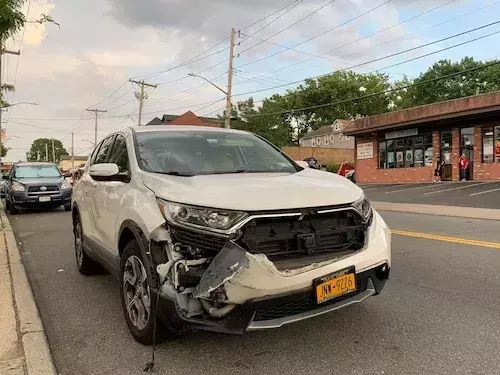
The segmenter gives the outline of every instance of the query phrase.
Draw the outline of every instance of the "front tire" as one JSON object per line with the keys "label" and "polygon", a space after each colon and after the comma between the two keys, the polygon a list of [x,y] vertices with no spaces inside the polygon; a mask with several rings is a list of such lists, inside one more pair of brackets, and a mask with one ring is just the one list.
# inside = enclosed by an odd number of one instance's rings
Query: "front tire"
{"label": "front tire", "polygon": [[154,334],[155,314],[157,310],[157,300],[153,296],[152,278],[148,276],[144,262],[136,240],[132,240],[126,245],[121,258],[120,277],[120,292],[122,307],[128,327],[135,340],[144,345],[152,345],[153,342],[158,343],[165,341],[166,337],[166,329],[161,322],[156,316],[156,336],[154,339]]}
{"label": "front tire", "polygon": [[64,208],[66,212],[72,211],[72,209],[71,204],[67,204],[63,206],[65,207]]}
{"label": "front tire", "polygon": [[91,275],[101,273],[102,269],[99,263],[95,261],[87,255],[84,249],[83,242],[83,231],[81,223],[79,216],[77,216],[74,221],[74,241],[76,261],[78,270],[81,274],[86,275]]}
{"label": "front tire", "polygon": [[8,210],[10,214],[11,215],[15,215],[19,214],[19,210],[18,209],[14,207],[12,203],[8,202],[7,205]]}

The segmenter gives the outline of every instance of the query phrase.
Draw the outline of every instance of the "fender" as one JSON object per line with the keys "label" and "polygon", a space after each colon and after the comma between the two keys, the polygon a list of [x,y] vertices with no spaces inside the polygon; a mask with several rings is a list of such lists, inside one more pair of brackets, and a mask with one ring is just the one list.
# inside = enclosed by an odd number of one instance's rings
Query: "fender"
{"label": "fender", "polygon": [[[153,264],[150,253],[149,248],[149,243],[143,234],[143,232],[140,228],[134,221],[130,220],[125,220],[122,224],[120,228],[118,239],[119,239],[118,244],[119,243],[123,233],[125,230],[129,230],[133,234],[134,238],[138,244],[139,248],[146,270],[147,275],[151,285],[155,288],[159,280],[159,277]],[[120,249],[120,259],[123,252]]]}

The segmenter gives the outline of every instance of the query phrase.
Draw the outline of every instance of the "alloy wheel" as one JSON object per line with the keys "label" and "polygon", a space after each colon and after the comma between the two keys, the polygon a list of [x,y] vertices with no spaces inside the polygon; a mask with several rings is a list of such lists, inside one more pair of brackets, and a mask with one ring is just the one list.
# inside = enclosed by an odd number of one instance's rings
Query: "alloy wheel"
{"label": "alloy wheel", "polygon": [[132,254],[126,261],[123,273],[123,291],[125,304],[129,318],[133,325],[140,330],[142,330],[147,326],[150,317],[151,301],[151,296],[150,289],[148,284],[146,271],[143,262],[136,256]]}
{"label": "alloy wheel", "polygon": [[75,251],[77,263],[79,267],[82,267],[84,254],[83,251],[83,240],[81,223],[77,221],[75,229]]}

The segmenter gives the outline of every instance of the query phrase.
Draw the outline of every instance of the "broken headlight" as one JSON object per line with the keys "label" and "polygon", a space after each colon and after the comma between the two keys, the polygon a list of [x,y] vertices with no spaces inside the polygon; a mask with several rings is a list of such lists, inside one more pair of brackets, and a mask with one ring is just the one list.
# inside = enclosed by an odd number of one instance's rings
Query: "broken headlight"
{"label": "broken headlight", "polygon": [[209,208],[195,207],[177,203],[170,202],[158,199],[159,208],[165,218],[170,222],[175,223],[200,227],[221,231],[228,230],[248,215],[245,212]]}
{"label": "broken headlight", "polygon": [[367,199],[366,199],[363,194],[357,201],[353,203],[353,207],[359,212],[367,223],[371,220],[373,213],[371,205]]}

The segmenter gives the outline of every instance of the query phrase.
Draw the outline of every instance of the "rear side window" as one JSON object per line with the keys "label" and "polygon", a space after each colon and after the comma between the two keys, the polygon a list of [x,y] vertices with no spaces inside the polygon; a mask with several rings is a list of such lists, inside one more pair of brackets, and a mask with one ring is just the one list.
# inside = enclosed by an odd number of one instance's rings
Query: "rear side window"
{"label": "rear side window", "polygon": [[99,148],[99,150],[95,156],[92,164],[97,164],[106,163],[108,159],[111,149],[112,144],[113,142],[114,136],[110,136],[104,140]]}
{"label": "rear side window", "polygon": [[129,173],[129,160],[125,137],[121,135],[117,135],[109,159],[109,163],[114,163],[118,165],[120,173]]}

